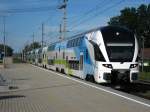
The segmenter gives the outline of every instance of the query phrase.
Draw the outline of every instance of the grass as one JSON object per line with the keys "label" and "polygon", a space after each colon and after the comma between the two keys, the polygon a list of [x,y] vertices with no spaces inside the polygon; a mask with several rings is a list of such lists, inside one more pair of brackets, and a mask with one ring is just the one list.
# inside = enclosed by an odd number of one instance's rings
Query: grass
{"label": "grass", "polygon": [[150,81],[150,72],[141,72],[140,75],[140,80]]}

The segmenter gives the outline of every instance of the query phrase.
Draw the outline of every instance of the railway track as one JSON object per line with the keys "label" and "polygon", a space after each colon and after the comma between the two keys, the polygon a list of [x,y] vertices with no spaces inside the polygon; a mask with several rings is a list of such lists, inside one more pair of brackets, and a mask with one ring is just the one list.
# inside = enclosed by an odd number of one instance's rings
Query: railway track
{"label": "railway track", "polygon": [[150,81],[143,80],[139,80],[139,83],[143,84],[150,85]]}
{"label": "railway track", "polygon": [[112,86],[110,86],[117,90],[130,94],[144,98],[150,100],[150,83],[141,81],[137,82],[139,83],[130,84],[121,86],[120,88],[115,88]]}

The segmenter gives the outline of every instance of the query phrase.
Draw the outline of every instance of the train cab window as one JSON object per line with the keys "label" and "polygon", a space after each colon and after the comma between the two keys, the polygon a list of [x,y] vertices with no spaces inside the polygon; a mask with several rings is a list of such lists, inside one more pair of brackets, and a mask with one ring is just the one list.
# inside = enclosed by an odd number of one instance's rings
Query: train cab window
{"label": "train cab window", "polygon": [[95,59],[97,61],[101,61],[105,62],[105,59],[98,45],[95,43],[91,41],[89,42],[93,45],[94,49]]}

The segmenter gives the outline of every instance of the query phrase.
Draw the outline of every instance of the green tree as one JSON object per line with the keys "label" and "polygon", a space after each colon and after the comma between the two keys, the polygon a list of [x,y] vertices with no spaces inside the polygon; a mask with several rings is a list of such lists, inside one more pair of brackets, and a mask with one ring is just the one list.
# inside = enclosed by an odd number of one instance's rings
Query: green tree
{"label": "green tree", "polygon": [[29,44],[31,45],[26,45],[23,50],[25,52],[27,52],[37,48],[40,48],[41,46],[39,42],[35,42],[33,43]]}
{"label": "green tree", "polygon": [[[13,54],[13,50],[10,46],[6,45],[5,44],[6,52],[6,56],[12,56]],[[2,44],[0,44],[0,51],[3,52],[4,52],[4,45]]]}
{"label": "green tree", "polygon": [[137,35],[140,41],[140,37],[144,36],[145,38],[145,47],[150,47],[150,3],[149,5],[145,5],[143,4],[141,5],[137,8],[132,7],[130,8],[126,8],[120,11],[121,14],[118,16],[112,17],[108,23],[110,25],[122,26],[126,27],[130,29],[137,34]]}

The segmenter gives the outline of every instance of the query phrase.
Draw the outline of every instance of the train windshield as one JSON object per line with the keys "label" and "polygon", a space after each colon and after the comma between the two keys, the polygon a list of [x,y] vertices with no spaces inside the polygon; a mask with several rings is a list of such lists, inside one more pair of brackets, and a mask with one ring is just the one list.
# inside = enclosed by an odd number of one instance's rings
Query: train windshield
{"label": "train windshield", "polygon": [[122,43],[120,44],[116,43],[118,44],[114,43],[109,44],[111,43],[109,43],[105,46],[107,46],[107,51],[108,49],[107,53],[108,51],[109,60],[113,62],[119,62],[117,61],[122,62],[127,62],[132,61],[133,55],[133,44],[131,43]]}
{"label": "train windshield", "polygon": [[135,41],[134,34],[132,33],[128,30],[123,28],[117,27],[107,26],[109,27],[105,27],[101,29],[101,30],[103,37],[107,52],[109,59],[112,62],[131,62],[133,58],[135,45]]}

